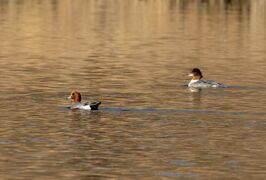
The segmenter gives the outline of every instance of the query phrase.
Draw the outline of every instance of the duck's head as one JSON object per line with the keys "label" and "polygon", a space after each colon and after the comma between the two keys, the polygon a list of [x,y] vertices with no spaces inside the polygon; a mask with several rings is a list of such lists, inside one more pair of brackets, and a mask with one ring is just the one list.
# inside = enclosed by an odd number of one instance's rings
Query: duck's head
{"label": "duck's head", "polygon": [[81,102],[81,94],[80,93],[76,91],[72,91],[69,97],[67,98],[70,99],[74,102]]}
{"label": "duck's head", "polygon": [[193,68],[191,72],[190,72],[188,76],[192,77],[192,80],[198,80],[202,78],[203,78],[203,76],[200,70],[201,69],[195,68]]}

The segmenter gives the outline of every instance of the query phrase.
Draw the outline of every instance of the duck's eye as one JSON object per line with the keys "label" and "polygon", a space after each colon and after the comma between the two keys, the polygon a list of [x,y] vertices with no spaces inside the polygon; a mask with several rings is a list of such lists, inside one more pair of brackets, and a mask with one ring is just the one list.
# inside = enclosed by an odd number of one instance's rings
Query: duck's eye
{"label": "duck's eye", "polygon": [[71,96],[74,96],[74,93],[72,93]]}

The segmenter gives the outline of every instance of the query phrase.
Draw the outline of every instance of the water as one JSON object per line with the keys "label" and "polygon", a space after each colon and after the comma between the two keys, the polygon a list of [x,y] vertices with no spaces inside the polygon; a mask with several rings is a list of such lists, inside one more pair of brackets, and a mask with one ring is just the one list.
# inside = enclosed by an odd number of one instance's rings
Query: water
{"label": "water", "polygon": [[[0,115],[1,119],[0,134],[0,179],[162,179],[265,179],[266,159],[265,153],[266,123],[265,79],[266,57],[266,2],[262,0],[227,1],[143,0],[48,0],[44,1],[8,0],[0,0],[0,74],[1,94]],[[187,72],[195,67],[202,69],[205,78],[215,80],[231,87],[226,89],[207,89],[197,92],[191,92],[184,85],[188,83]],[[66,108],[70,103],[65,99],[73,89],[81,92],[84,100],[101,100],[102,104],[98,112],[73,112]]]}

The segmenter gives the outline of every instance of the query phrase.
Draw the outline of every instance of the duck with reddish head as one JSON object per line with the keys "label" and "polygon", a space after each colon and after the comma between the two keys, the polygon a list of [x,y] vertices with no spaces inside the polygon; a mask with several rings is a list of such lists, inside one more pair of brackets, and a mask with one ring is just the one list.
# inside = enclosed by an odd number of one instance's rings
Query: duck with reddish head
{"label": "duck with reddish head", "polygon": [[82,98],[80,93],[76,91],[72,91],[69,97],[67,98],[70,99],[71,99],[72,103],[71,107],[69,107],[73,110],[79,109],[84,110],[98,110],[98,106],[102,103],[100,102],[89,102],[83,103],[81,102]]}
{"label": "duck with reddish head", "polygon": [[221,83],[216,82],[212,80],[205,80],[201,79],[203,78],[202,72],[197,68],[193,68],[191,72],[190,72],[188,76],[193,78],[191,79],[190,83],[189,81],[188,87],[195,88],[206,88],[210,87],[215,88],[225,88],[226,86]]}

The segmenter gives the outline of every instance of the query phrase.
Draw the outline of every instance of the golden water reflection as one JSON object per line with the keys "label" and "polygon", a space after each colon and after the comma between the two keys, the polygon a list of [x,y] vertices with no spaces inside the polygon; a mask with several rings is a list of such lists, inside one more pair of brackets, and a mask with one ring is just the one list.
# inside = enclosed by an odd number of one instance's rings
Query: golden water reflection
{"label": "golden water reflection", "polygon": [[[165,179],[172,177],[179,179],[265,179],[265,169],[265,101],[266,31],[266,2],[262,0],[245,0],[239,1],[227,0],[205,1],[187,0],[63,0],[31,0],[0,0],[0,81],[2,94],[0,108],[1,125],[0,130],[0,176],[5,179],[67,179],[110,178],[117,179],[154,178]],[[231,87],[227,89],[204,89],[194,92],[189,91],[184,85],[189,81],[187,74],[190,69],[196,67],[202,68],[205,78],[216,80]],[[64,99],[73,89],[81,91],[85,100],[102,100],[100,112],[73,112],[64,107],[70,104]]]}

